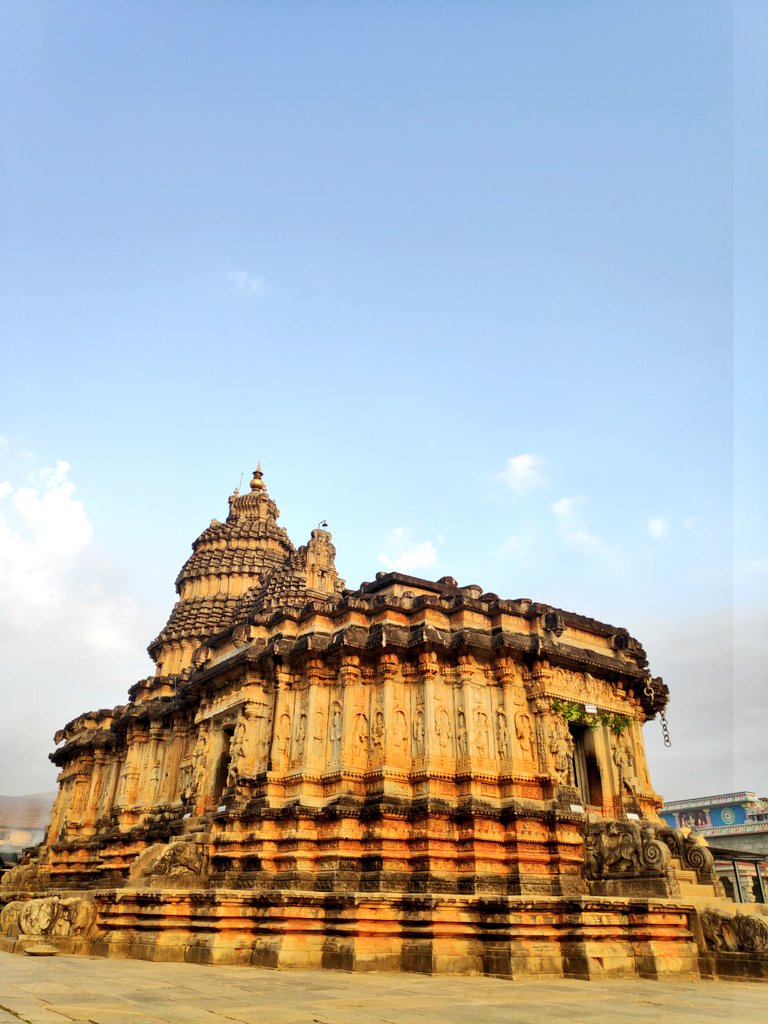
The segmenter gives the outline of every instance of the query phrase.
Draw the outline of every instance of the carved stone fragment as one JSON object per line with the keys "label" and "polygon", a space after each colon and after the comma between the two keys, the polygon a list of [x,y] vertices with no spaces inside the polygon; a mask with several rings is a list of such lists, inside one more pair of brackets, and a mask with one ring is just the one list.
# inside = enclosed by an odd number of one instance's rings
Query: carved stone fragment
{"label": "carved stone fragment", "polygon": [[708,908],[700,917],[707,945],[716,952],[731,952],[762,953],[768,951],[768,923],[761,917],[749,914],[730,914],[715,908]]}
{"label": "carved stone fragment", "polygon": [[683,868],[696,871],[698,884],[719,884],[714,866],[714,857],[703,838],[693,833],[685,835],[682,830],[670,827],[658,827],[657,836],[670,850],[673,856],[679,858]]}
{"label": "carved stone fragment", "polygon": [[175,877],[187,875],[200,875],[201,861],[200,854],[196,846],[190,843],[177,842],[169,844],[166,851],[158,860],[151,871],[152,876],[170,876]]}
{"label": "carved stone fragment", "polygon": [[629,878],[657,877],[665,874],[670,865],[671,857],[669,849],[655,837],[655,829],[651,824],[629,821],[605,820],[586,823],[585,829],[585,865],[587,878],[593,880]]}
{"label": "carved stone fragment", "polygon": [[0,933],[10,936],[40,936],[53,937],[83,936],[90,933],[96,920],[96,907],[94,901],[77,897],[62,899],[57,896],[52,896],[26,901],[14,901],[6,905],[0,913]]}

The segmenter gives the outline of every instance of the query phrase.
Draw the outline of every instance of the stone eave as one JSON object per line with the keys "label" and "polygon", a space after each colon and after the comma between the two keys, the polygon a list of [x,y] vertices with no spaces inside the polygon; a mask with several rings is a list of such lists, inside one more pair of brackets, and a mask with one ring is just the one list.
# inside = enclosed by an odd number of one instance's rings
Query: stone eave
{"label": "stone eave", "polygon": [[104,749],[114,746],[117,741],[117,734],[111,728],[107,728],[84,731],[68,738],[64,745],[51,752],[48,756],[50,761],[59,767],[64,767],[74,755],[90,748],[99,748]]}
{"label": "stone eave", "polygon": [[[273,656],[288,657],[311,651],[331,651],[347,648],[370,652],[389,647],[412,650],[425,648],[440,649],[453,654],[463,650],[480,652],[485,654],[509,652],[527,660],[536,661],[545,659],[558,666],[585,671],[610,680],[623,678],[635,686],[650,679],[649,674],[632,660],[623,658],[617,654],[602,654],[590,649],[553,641],[547,635],[504,631],[500,629],[478,630],[465,627],[454,629],[440,628],[426,621],[411,622],[408,626],[383,622],[368,625],[350,624],[330,633],[303,633],[298,636],[277,632],[266,638],[259,638],[227,658],[198,670],[190,679],[190,683],[203,683],[248,661],[259,661]],[[294,615],[283,615],[279,622],[298,621]]]}

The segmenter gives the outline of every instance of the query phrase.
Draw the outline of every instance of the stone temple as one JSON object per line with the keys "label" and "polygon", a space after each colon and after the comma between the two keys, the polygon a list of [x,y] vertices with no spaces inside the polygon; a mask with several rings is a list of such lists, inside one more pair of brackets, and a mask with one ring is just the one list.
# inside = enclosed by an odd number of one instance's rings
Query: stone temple
{"label": "stone temple", "polygon": [[293,547],[258,468],[246,493],[230,497],[228,518],[204,529],[177,578],[178,601],[149,650],[157,672],[130,687],[128,704],[79,715],[56,735],[59,790],[45,841],[28,861],[7,873],[0,888],[0,949],[22,950],[42,941],[73,952],[211,962],[527,976],[692,976],[765,972],[768,927],[758,913],[740,914],[721,895],[706,844],[661,822],[644,752],[642,725],[664,711],[668,687],[649,673],[644,648],[625,630],[527,599],[507,600],[447,577],[434,582],[391,572],[350,590],[338,576],[330,533],[316,528],[305,546]]}

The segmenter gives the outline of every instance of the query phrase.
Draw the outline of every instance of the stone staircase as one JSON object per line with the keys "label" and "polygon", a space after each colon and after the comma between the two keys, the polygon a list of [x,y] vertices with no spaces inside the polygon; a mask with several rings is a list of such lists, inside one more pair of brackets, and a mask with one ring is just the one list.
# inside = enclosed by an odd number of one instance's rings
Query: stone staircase
{"label": "stone staircase", "polygon": [[684,902],[689,903],[698,908],[716,903],[722,903],[731,904],[731,901],[720,895],[714,884],[698,882],[696,870],[683,867],[680,857],[673,856],[670,861],[680,888],[680,897]]}
{"label": "stone staircase", "polygon": [[210,815],[193,816],[184,820],[181,834],[178,836],[176,841],[187,842],[193,842],[201,840],[205,832],[207,832],[210,826]]}

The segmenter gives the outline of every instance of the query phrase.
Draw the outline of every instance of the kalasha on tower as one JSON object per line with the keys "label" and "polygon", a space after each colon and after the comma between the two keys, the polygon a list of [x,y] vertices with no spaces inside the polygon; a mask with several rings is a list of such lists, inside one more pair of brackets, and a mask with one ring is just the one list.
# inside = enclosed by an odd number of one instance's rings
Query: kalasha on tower
{"label": "kalasha on tower", "polygon": [[524,975],[699,974],[704,941],[696,907],[702,899],[720,905],[711,855],[706,847],[661,823],[644,753],[642,725],[664,711],[668,688],[648,672],[644,648],[625,630],[526,599],[506,600],[446,577],[435,582],[387,572],[351,591],[338,576],[330,533],[316,528],[305,546],[294,548],[257,468],[247,492],[229,498],[229,516],[203,530],[176,581],[178,600],[165,627],[149,647],[157,672],[131,687],[127,704],[78,716],[56,735],[59,788],[47,837],[34,858],[5,875],[0,891],[0,949],[47,941],[73,951],[193,961]]}

